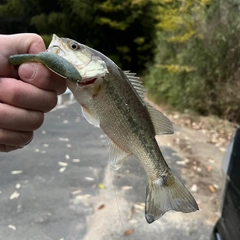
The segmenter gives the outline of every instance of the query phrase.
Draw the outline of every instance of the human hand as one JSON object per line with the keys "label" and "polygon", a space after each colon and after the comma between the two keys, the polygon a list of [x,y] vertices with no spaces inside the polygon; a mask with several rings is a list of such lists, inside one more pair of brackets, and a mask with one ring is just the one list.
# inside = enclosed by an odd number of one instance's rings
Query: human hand
{"label": "human hand", "polygon": [[20,54],[33,54],[45,51],[46,49],[43,41],[41,37],[35,34],[16,34],[14,35],[0,35],[0,118],[0,152],[8,152],[25,146],[32,140],[34,130],[38,129],[43,123],[45,113],[51,110],[56,106],[57,100],[57,94],[62,94],[66,89],[66,83],[64,79],[50,71],[44,66],[38,63],[27,63],[23,64],[18,67],[11,65],[8,61],[9,55]]}

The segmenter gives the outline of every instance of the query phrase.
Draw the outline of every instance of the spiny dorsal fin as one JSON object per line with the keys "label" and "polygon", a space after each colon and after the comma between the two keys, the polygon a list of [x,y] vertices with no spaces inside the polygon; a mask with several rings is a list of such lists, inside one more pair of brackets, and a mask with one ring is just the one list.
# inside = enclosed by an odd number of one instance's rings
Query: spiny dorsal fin
{"label": "spiny dorsal fin", "polygon": [[173,125],[171,121],[162,113],[159,111],[155,109],[149,104],[144,101],[145,94],[145,90],[140,79],[140,78],[135,76],[136,74],[129,71],[124,71],[125,74],[128,78],[134,88],[139,95],[142,99],[146,105],[151,118],[155,129],[155,133],[156,135],[167,134],[172,134],[174,133],[173,129]]}
{"label": "spiny dorsal fin", "polygon": [[164,114],[157,110],[153,108],[150,104],[146,103],[148,111],[151,117],[151,119],[153,123],[155,129],[155,133],[156,135],[167,134],[172,134],[174,133],[173,129],[173,125],[172,123]]}
{"label": "spiny dorsal fin", "polygon": [[138,94],[143,100],[145,96],[145,90],[139,77],[135,76],[136,74],[137,73],[132,73],[129,71],[124,71],[125,74],[128,78],[134,88]]}

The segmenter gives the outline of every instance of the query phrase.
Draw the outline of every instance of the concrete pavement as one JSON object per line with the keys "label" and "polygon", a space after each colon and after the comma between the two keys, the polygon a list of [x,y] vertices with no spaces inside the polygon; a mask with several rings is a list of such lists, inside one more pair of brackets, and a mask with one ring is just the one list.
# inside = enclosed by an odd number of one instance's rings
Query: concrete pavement
{"label": "concrete pavement", "polygon": [[[150,225],[145,221],[144,214],[145,189],[147,183],[146,174],[136,159],[130,158],[118,172],[111,172],[108,166],[108,140],[101,130],[90,125],[82,118],[79,105],[71,103],[63,105],[47,114],[43,126],[36,132],[35,137],[30,145],[21,150],[5,154],[0,152],[0,239],[13,240],[17,239],[30,240],[105,240],[132,239],[140,240],[147,239],[176,240],[180,239],[189,240],[208,240],[213,223],[207,219],[199,212],[188,214],[172,212],[168,213],[161,219]],[[188,178],[182,177],[183,166],[177,163],[183,160],[172,146],[161,146],[163,153],[171,167],[183,181],[188,181]],[[192,183],[186,182],[187,187],[191,187]]]}

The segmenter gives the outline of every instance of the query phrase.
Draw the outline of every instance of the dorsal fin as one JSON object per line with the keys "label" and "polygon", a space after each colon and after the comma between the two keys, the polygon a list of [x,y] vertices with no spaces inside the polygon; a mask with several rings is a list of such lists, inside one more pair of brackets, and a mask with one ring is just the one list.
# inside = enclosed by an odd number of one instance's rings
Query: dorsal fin
{"label": "dorsal fin", "polygon": [[128,78],[134,88],[138,94],[143,100],[145,96],[145,92],[146,92],[139,77],[135,76],[136,74],[137,73],[132,73],[129,71],[124,71],[125,74]]}

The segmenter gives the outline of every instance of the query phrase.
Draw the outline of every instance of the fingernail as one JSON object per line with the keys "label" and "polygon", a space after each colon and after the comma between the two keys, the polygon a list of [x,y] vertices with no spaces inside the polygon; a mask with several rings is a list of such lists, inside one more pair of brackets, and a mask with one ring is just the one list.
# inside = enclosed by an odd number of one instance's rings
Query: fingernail
{"label": "fingernail", "polygon": [[19,75],[21,79],[26,80],[24,79],[28,80],[32,79],[34,76],[36,72],[36,69],[34,65],[35,64],[28,63],[20,65],[19,70]]}

